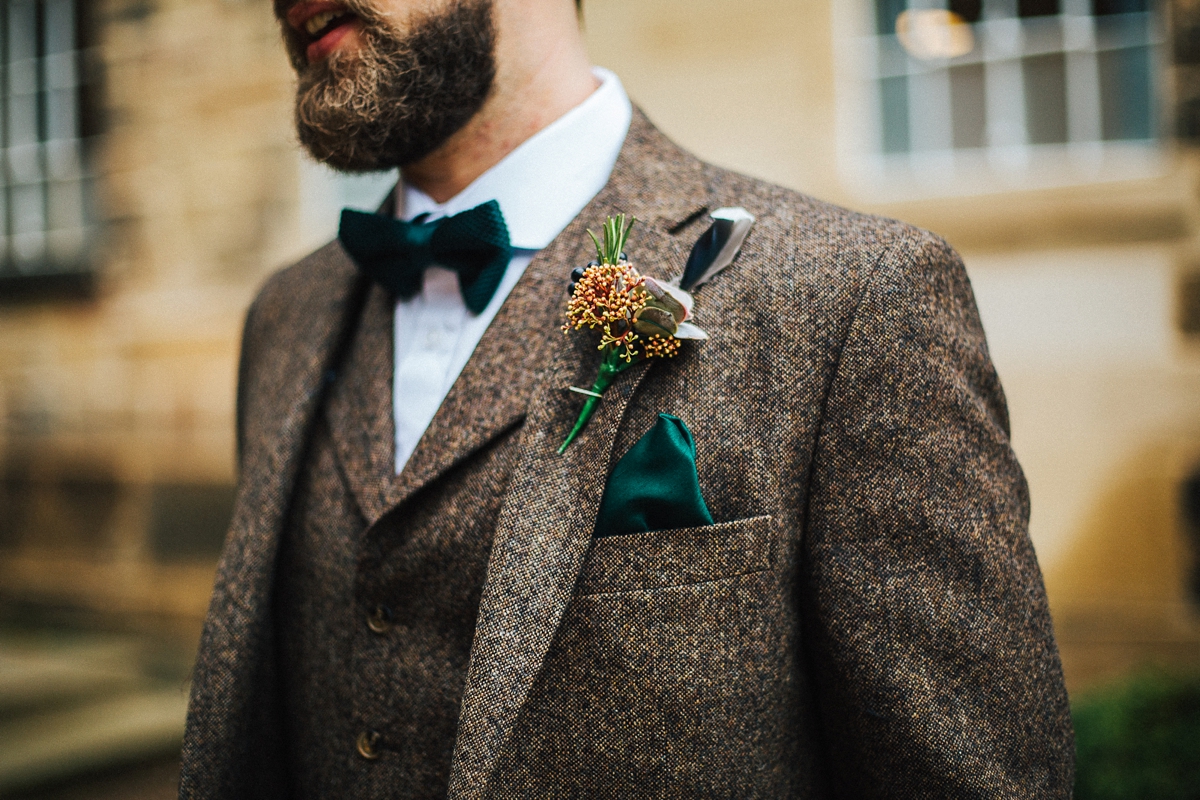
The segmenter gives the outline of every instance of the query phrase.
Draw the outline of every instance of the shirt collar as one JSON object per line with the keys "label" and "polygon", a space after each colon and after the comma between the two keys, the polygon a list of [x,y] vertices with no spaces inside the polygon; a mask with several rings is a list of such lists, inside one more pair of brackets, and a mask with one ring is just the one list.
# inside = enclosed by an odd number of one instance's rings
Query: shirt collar
{"label": "shirt collar", "polygon": [[540,250],[548,245],[607,183],[632,120],[632,105],[618,77],[608,70],[594,66],[593,73],[602,84],[580,104],[531,137],[451,199],[440,205],[415,187],[403,186],[402,218],[407,220],[426,212],[434,219],[455,214],[494,199],[500,204],[514,249]]}

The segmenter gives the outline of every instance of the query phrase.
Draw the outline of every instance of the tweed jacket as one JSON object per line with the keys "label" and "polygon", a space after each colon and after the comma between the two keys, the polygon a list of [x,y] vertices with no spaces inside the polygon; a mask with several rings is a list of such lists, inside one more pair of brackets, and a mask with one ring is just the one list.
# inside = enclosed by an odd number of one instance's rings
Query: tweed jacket
{"label": "tweed jacket", "polygon": [[[899,222],[861,215],[703,163],[671,144],[638,112],[608,185],[526,271],[478,347],[393,488],[359,487],[380,506],[421,501],[423,489],[453,477],[500,436],[513,436],[516,448],[495,524],[459,712],[448,795],[457,799],[530,797],[1067,798],[1073,783],[1073,744],[1067,700],[1040,572],[1028,535],[1028,490],[1010,445],[1007,410],[961,260],[941,239]],[[272,596],[279,542],[315,418],[367,290],[336,241],[270,279],[247,316],[239,385],[240,486],[194,675],[183,757],[181,798],[281,797],[278,667],[274,654]],[[560,332],[568,272],[590,258],[585,230],[622,211],[640,220],[626,250],[639,270],[665,280],[679,273],[709,208],[744,205],[758,220],[737,262],[696,294],[696,320],[712,338],[686,344],[678,358],[641,363],[618,376],[583,435],[561,456],[556,453],[582,401],[565,387],[591,385],[600,355],[588,335]],[[694,432],[700,485],[716,525],[596,539],[591,535],[607,473],[661,412],[679,415]]]}

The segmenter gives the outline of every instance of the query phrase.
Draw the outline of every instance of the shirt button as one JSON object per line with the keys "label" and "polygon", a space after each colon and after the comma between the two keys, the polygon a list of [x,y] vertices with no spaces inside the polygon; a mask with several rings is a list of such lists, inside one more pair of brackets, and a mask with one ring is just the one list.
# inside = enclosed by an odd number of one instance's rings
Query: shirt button
{"label": "shirt button", "polygon": [[386,633],[391,629],[393,621],[393,614],[390,608],[382,603],[374,607],[367,618],[367,624],[370,630],[377,634],[382,634]]}
{"label": "shirt button", "polygon": [[356,749],[360,756],[367,760],[375,760],[379,758],[380,754],[378,748],[381,736],[378,732],[372,731],[364,731],[358,735],[356,742]]}

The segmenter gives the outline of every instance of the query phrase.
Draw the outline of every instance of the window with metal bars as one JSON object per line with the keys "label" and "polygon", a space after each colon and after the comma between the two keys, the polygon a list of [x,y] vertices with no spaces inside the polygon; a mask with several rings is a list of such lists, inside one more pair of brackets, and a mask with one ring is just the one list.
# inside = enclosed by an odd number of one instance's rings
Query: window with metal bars
{"label": "window with metal bars", "polygon": [[80,7],[82,0],[0,0],[0,293],[18,293],[31,286],[77,286],[89,283],[93,266],[88,257],[92,228],[89,211],[90,186],[85,147],[94,126],[86,100],[89,83],[84,77],[88,23]]}
{"label": "window with metal bars", "polygon": [[1159,12],[1153,0],[872,0],[872,35],[856,37],[849,49],[856,63],[851,73],[866,78],[857,96],[863,106],[854,118],[867,121],[855,158],[874,167],[877,177],[887,171],[920,172],[925,180],[969,175],[977,180],[986,173],[1042,180],[1056,170],[1058,182],[1104,176],[1105,163],[1119,150],[1126,156],[1153,149],[1160,137],[1159,75],[1163,33]]}

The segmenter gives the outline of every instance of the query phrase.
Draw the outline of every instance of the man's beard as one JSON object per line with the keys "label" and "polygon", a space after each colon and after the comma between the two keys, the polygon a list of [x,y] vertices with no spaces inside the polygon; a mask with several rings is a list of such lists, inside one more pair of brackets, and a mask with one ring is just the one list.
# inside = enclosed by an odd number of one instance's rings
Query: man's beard
{"label": "man's beard", "polygon": [[364,0],[351,0],[346,7],[360,19],[359,48],[349,53],[335,52],[321,61],[309,64],[305,52],[307,42],[285,24],[285,41],[299,78],[295,106],[295,118],[299,140],[316,159],[342,171],[361,172],[383,170],[416,162],[434,151],[469,121],[483,105],[493,87],[495,32],[492,16],[492,0],[452,0],[448,6],[416,20],[410,32],[401,36]]}

